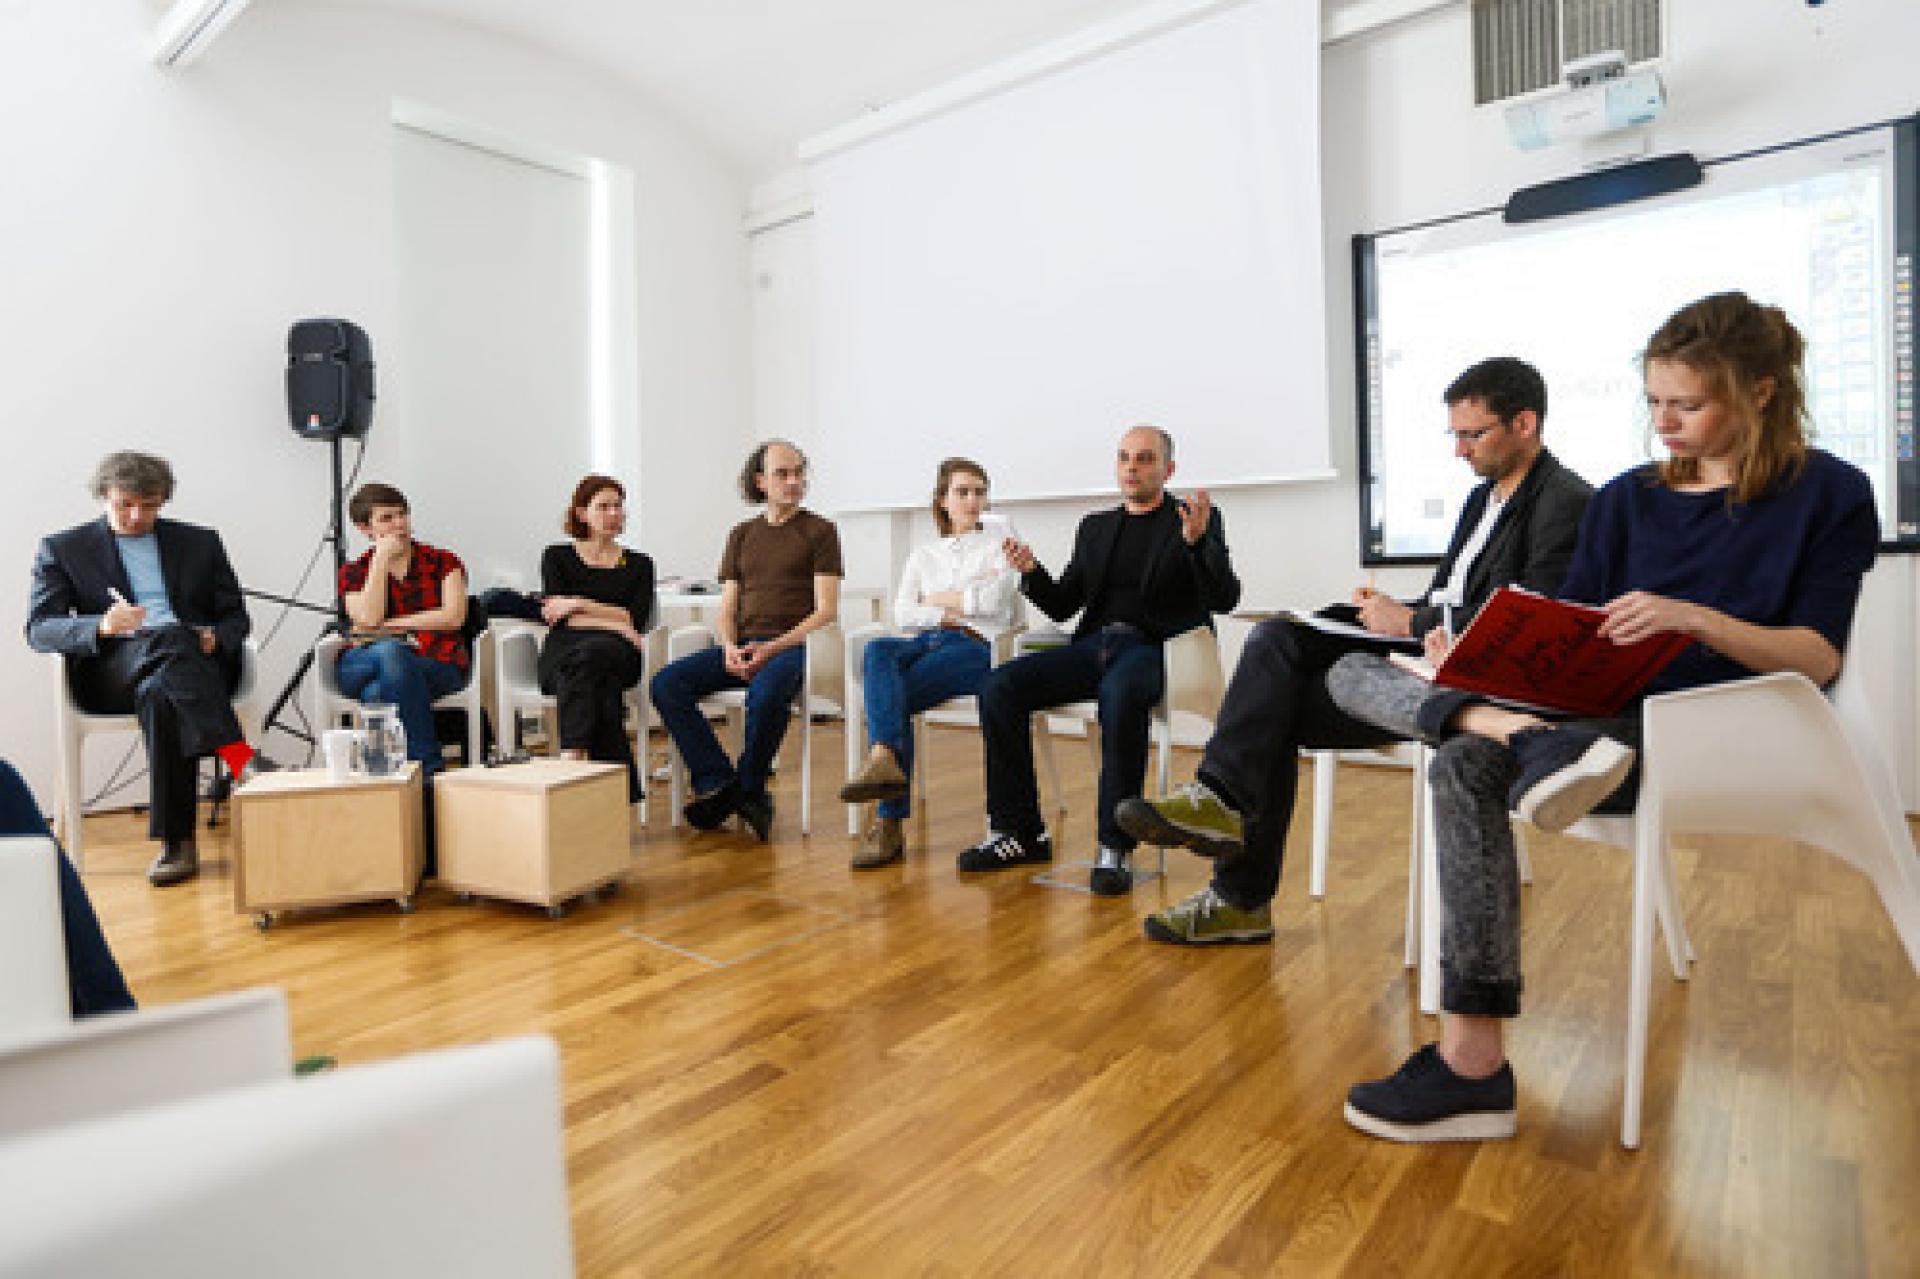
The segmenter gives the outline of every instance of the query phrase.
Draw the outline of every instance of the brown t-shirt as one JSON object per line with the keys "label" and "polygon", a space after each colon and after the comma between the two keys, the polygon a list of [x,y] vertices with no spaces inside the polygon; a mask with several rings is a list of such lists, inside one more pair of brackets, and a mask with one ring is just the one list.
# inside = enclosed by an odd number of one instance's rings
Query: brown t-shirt
{"label": "brown t-shirt", "polygon": [[843,564],[836,525],[831,522],[803,508],[777,527],[760,515],[740,523],[730,532],[717,573],[721,580],[739,583],[738,639],[767,639],[787,632],[814,610],[813,578],[817,575],[843,576]]}

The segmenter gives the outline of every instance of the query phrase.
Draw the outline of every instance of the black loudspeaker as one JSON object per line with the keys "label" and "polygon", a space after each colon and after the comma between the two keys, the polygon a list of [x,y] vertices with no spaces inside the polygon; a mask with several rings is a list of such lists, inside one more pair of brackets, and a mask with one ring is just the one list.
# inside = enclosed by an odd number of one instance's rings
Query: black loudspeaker
{"label": "black loudspeaker", "polygon": [[297,321],[289,330],[286,387],[289,418],[293,430],[303,437],[321,440],[364,437],[370,428],[374,401],[374,368],[368,336],[360,327],[346,320],[320,318]]}

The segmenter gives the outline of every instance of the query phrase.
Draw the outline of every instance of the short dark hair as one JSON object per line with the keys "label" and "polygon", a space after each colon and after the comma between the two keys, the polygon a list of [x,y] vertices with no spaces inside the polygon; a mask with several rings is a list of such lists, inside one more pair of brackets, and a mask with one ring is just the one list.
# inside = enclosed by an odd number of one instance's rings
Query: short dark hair
{"label": "short dark hair", "polygon": [[589,473],[580,480],[574,490],[565,514],[562,527],[568,536],[577,540],[588,538],[590,530],[584,521],[579,518],[577,512],[588,505],[601,492],[610,489],[618,493],[623,501],[626,497],[626,490],[620,481],[610,476],[597,473]]}
{"label": "short dark hair", "polygon": [[969,474],[978,478],[983,487],[990,487],[991,482],[984,468],[967,457],[955,456],[944,459],[938,466],[934,491],[931,503],[931,512],[938,531],[943,537],[952,534],[952,521],[942,505],[955,474]]}
{"label": "short dark hair", "polygon": [[1174,459],[1175,447],[1171,433],[1165,429],[1149,423],[1137,423],[1123,434],[1129,434],[1135,431],[1150,431],[1156,435],[1160,444],[1163,462],[1172,463]]}
{"label": "short dark hair", "polygon": [[1512,356],[1496,356],[1478,362],[1457,377],[1446,389],[1442,399],[1450,407],[1466,400],[1478,400],[1504,424],[1509,424],[1519,412],[1531,410],[1543,426],[1547,413],[1547,388],[1539,371],[1529,363]]}
{"label": "short dark hair", "polygon": [[784,446],[793,450],[800,459],[802,470],[806,470],[809,464],[806,454],[795,443],[783,438],[774,438],[762,442],[750,453],[743,466],[738,481],[740,492],[744,500],[750,504],[758,505],[766,503],[767,496],[759,478],[765,469],[766,457],[771,447]]}
{"label": "short dark hair", "polygon": [[90,481],[91,494],[97,499],[104,499],[115,489],[137,497],[156,498],[163,502],[171,499],[176,484],[168,461],[157,456],[130,450],[124,450],[108,454],[97,464]]}
{"label": "short dark hair", "polygon": [[403,493],[395,487],[381,482],[369,482],[361,485],[352,495],[348,504],[349,521],[358,527],[369,524],[376,507],[397,507],[404,511],[410,511],[409,503]]}

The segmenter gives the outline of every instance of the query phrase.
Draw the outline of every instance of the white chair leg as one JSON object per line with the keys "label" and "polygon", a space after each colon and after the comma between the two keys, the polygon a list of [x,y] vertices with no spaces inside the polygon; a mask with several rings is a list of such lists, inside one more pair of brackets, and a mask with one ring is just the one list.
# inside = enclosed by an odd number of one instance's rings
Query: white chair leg
{"label": "white chair leg", "polygon": [[[1407,969],[1418,969],[1421,960],[1423,862],[1422,853],[1428,834],[1425,824],[1425,809],[1426,749],[1421,747],[1413,771],[1413,781],[1408,848],[1408,886],[1402,962]],[[1322,766],[1316,758],[1316,796],[1318,792],[1319,770]]]}
{"label": "white chair leg", "polygon": [[1309,895],[1315,899],[1324,899],[1330,851],[1331,823],[1335,789],[1337,757],[1333,751],[1317,750],[1306,753],[1313,765],[1313,803]]}
{"label": "white chair leg", "polygon": [[809,700],[803,689],[799,710],[802,726],[801,740],[800,819],[801,832],[804,837],[810,832],[811,774],[811,741],[813,726]]}
{"label": "white chair leg", "polygon": [[1629,1001],[1622,1116],[1621,1144],[1629,1150],[1640,1146],[1650,1014],[1652,952],[1656,883],[1661,874],[1656,859],[1664,854],[1659,816],[1650,803],[1643,803],[1641,812],[1637,813],[1630,945]]}
{"label": "white chair leg", "polygon": [[[1695,956],[1679,910],[1677,891],[1673,878],[1670,849],[1660,842],[1654,849],[1656,875],[1653,906],[1661,932],[1665,938],[1671,967],[1676,980],[1686,981],[1690,974],[1690,964]],[[1642,855],[1636,847],[1636,861]]]}
{"label": "white chair leg", "polygon": [[1522,823],[1510,819],[1520,881],[1523,886],[1531,886],[1533,882],[1533,873],[1527,847],[1527,839]]}
{"label": "white chair leg", "polygon": [[[859,770],[864,756],[870,748],[867,738],[863,701],[859,684],[850,681],[848,685],[846,713],[843,721],[844,731],[846,778],[850,781]],[[848,832],[849,836],[859,836],[861,826],[861,805],[847,803],[846,808]]]}
{"label": "white chair leg", "polygon": [[1173,735],[1171,723],[1163,720],[1157,722],[1153,730],[1159,738],[1158,745],[1158,795],[1164,797],[1170,794]]}
{"label": "white chair leg", "polygon": [[[480,767],[484,762],[484,715],[480,701],[477,696],[467,702],[465,718],[467,726],[467,753],[464,763],[466,767]],[[479,677],[477,669],[471,678],[477,681]]]}
{"label": "white chair leg", "polygon": [[923,812],[927,801],[926,787],[928,750],[928,729],[925,715],[917,715],[912,718],[911,730],[914,734],[915,748],[914,768],[910,783],[915,794],[915,801]]}
{"label": "white chair leg", "polygon": [[677,747],[670,742],[669,752],[670,828],[677,828],[682,825],[685,803],[686,775],[684,763]]}

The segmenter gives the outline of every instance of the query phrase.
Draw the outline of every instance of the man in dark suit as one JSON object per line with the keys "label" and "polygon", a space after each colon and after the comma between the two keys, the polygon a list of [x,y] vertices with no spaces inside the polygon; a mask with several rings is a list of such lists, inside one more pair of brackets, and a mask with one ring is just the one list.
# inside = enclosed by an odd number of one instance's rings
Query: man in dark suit
{"label": "man in dark suit", "polygon": [[148,874],[154,885],[176,884],[197,875],[198,857],[194,834],[198,758],[217,753],[237,777],[252,755],[230,703],[250,625],[238,582],[216,531],[158,518],[175,485],[165,460],[136,452],[117,452],[102,460],[93,476],[92,491],[105,507],[101,518],[42,539],[36,554],[26,635],[35,651],[64,654],[73,695],[84,710],[104,714],[139,715],[151,776],[150,835],[163,845]]}
{"label": "man in dark suit", "polygon": [[978,695],[983,732],[991,834],[959,855],[960,870],[981,871],[1051,861],[1052,845],[1040,813],[1030,734],[1031,715],[1047,707],[1097,696],[1102,746],[1098,807],[1099,851],[1090,881],[1094,893],[1115,896],[1132,885],[1128,860],[1135,842],[1112,817],[1119,802],[1142,791],[1148,754],[1151,710],[1164,693],[1163,643],[1237,605],[1241,588],[1230,561],[1221,518],[1203,489],[1189,501],[1174,499],[1164,488],[1174,471],[1173,440],[1160,428],[1140,425],[1122,436],[1115,465],[1123,504],[1082,519],[1068,565],[1057,580],[1037,562],[1030,547],[1009,538],[1006,550],[1026,596],[1056,622],[1081,612],[1071,644],[1023,657],[990,671]]}
{"label": "man in dark suit", "polygon": [[1419,639],[1436,627],[1462,628],[1495,590],[1509,583],[1547,594],[1557,589],[1569,565],[1592,487],[1546,452],[1540,438],[1548,400],[1544,381],[1535,368],[1513,357],[1494,357],[1472,366],[1444,391],[1455,450],[1484,482],[1470,494],[1427,593],[1406,603],[1367,588],[1356,591],[1347,616],[1379,641],[1328,634],[1301,622],[1276,617],[1255,627],[1245,644],[1194,782],[1161,801],[1130,800],[1120,805],[1119,824],[1143,842],[1183,846],[1217,860],[1212,882],[1193,896],[1148,918],[1144,930],[1154,940],[1185,946],[1269,941],[1273,937],[1270,903],[1277,890],[1296,789],[1299,748],[1364,748],[1402,740],[1393,733],[1347,715],[1330,697],[1325,673],[1345,653],[1380,649],[1382,641]]}

